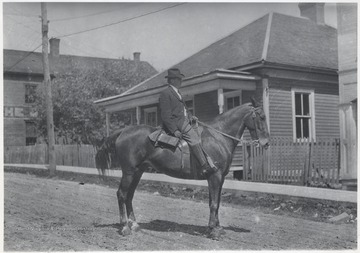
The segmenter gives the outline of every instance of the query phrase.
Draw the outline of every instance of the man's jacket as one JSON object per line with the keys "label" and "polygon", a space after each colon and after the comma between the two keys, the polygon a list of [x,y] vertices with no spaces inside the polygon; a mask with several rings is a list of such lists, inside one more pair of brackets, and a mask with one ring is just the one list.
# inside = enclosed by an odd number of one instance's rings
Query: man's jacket
{"label": "man's jacket", "polygon": [[169,86],[160,94],[159,102],[160,106],[160,111],[162,120],[163,128],[168,132],[172,134],[177,130],[181,132],[185,121],[189,119],[185,118],[184,110],[187,110],[183,101],[177,94],[174,89]]}

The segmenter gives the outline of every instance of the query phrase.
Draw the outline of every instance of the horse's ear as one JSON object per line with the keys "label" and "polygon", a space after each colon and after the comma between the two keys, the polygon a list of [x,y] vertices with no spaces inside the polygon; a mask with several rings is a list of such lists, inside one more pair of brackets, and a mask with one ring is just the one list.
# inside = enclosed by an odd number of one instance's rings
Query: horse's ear
{"label": "horse's ear", "polygon": [[255,107],[256,108],[260,106],[260,105],[256,100],[254,96],[251,96],[250,100],[251,98],[251,102],[254,108]]}

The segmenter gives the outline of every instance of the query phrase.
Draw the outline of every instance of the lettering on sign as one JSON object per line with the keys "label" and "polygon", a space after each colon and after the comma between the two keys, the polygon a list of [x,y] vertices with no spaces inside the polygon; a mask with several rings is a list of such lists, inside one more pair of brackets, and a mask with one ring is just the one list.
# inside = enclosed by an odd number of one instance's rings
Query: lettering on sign
{"label": "lettering on sign", "polygon": [[35,118],[38,116],[38,113],[35,108],[27,107],[6,106],[5,106],[4,107],[4,117],[7,118],[13,118],[15,117],[22,118],[26,117]]}

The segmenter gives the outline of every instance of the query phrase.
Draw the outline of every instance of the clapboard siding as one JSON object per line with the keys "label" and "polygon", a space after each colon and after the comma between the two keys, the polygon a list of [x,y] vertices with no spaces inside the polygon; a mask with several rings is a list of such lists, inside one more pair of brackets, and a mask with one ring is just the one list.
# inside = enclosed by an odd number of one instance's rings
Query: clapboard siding
{"label": "clapboard siding", "polygon": [[272,137],[293,137],[292,114],[292,110],[291,93],[289,88],[285,90],[280,87],[276,87],[274,88],[270,88],[269,93],[269,98],[270,96],[269,102],[270,124],[269,129],[270,127],[270,132]]}
{"label": "clapboard siding", "polygon": [[329,137],[339,138],[339,116],[338,103],[339,99],[337,95],[333,95],[317,93],[315,95],[315,110],[316,136],[319,138],[331,138]]}
{"label": "clapboard siding", "polygon": [[339,114],[337,106],[339,102],[338,95],[338,89],[337,85],[325,83],[310,82],[302,81],[296,81],[297,85],[294,85],[293,81],[286,80],[272,79],[270,85],[270,106],[270,131],[272,137],[293,137],[292,108],[291,88],[314,90],[315,98],[315,131],[317,137],[330,137],[339,138]]}
{"label": "clapboard siding", "polygon": [[339,102],[340,104],[347,103],[355,99],[357,99],[357,71],[358,70],[355,69],[351,70],[347,71],[349,72],[344,72],[339,75],[340,91],[340,95]]}
{"label": "clapboard siding", "polygon": [[195,114],[199,119],[200,121],[207,122],[215,118],[219,113],[219,108],[217,102],[218,102],[217,95],[217,91],[212,91],[210,92],[203,93],[201,94],[195,95],[194,100],[195,110]]}
{"label": "clapboard siding", "polygon": [[24,146],[26,145],[25,138],[25,121],[22,119],[5,119],[4,122],[4,132],[7,134],[4,134],[4,142],[5,146]]}

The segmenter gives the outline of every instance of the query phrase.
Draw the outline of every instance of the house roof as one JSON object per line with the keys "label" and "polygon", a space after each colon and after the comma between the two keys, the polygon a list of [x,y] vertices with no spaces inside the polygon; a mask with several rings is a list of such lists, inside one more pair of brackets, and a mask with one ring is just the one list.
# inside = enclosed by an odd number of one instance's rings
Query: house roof
{"label": "house roof", "polygon": [[[112,59],[102,58],[88,57],[69,55],[60,55],[57,57],[51,57],[49,54],[50,70],[51,74],[65,73],[74,69],[85,69],[89,70],[103,66],[107,64],[113,64],[129,63],[125,65],[132,67],[132,64],[135,68],[135,63],[133,60],[123,59]],[[13,50],[3,49],[4,56],[3,60],[4,66],[4,73],[15,73],[38,74],[43,74],[42,53],[23,51],[17,50]],[[150,74],[158,72],[148,63],[144,61],[140,61],[139,68],[142,70],[148,70]]]}
{"label": "house roof", "polygon": [[[181,62],[173,66],[181,70],[185,77],[194,76],[220,68],[229,69],[236,69],[242,66],[264,61],[285,64],[295,66],[331,69],[337,69],[337,32],[335,28],[325,25],[319,25],[307,19],[285,15],[277,13],[269,13],[226,37],[212,44]],[[164,85],[166,82],[165,77],[168,71],[164,71],[121,94],[122,95],[127,95]]]}

